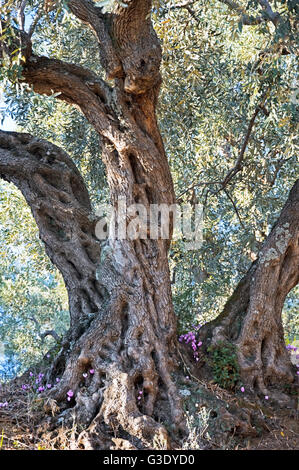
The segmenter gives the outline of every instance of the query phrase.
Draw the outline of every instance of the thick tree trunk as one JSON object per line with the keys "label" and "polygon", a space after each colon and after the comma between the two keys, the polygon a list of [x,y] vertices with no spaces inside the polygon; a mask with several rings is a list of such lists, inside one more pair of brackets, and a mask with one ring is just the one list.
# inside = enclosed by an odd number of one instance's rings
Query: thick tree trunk
{"label": "thick tree trunk", "polygon": [[[40,158],[30,151],[31,137],[11,134],[7,137],[2,132],[4,157],[13,160],[14,151],[23,153],[26,165],[33,166],[28,175],[12,173],[9,163],[4,169],[0,162],[1,173],[21,189],[33,212],[48,254],[63,275],[69,295],[71,327],[63,348],[53,367],[52,374],[60,372],[63,378],[50,395],[75,413],[76,420],[94,427],[85,436],[85,446],[100,446],[99,438],[101,426],[141,443],[150,446],[155,438],[169,446],[167,431],[162,422],[177,430],[183,428],[183,414],[180,401],[172,375],[178,362],[176,350],[176,322],[172,304],[167,256],[170,239],[109,239],[102,250],[99,242],[95,237],[95,219],[91,212],[88,196],[80,176],[68,157],[49,143],[35,143],[42,147]],[[21,39],[26,61],[23,68],[23,78],[37,93],[46,94],[59,93],[59,98],[80,108],[100,136],[111,196],[111,203],[117,210],[119,198],[124,198],[126,205],[141,204],[149,211],[150,204],[171,204],[175,201],[171,175],[156,120],[155,112],[160,82],[161,47],[150,20],[151,0],[126,0],[127,6],[117,5],[114,12],[106,15],[89,0],[69,0],[69,8],[80,20],[92,29],[100,46],[100,61],[109,78],[116,78],[113,88],[93,73],[79,66],[32,54],[31,39],[22,32]],[[88,384],[82,375],[94,368],[94,374]],[[69,389],[75,394],[71,402],[66,402]],[[94,434],[98,443],[87,442]],[[51,154],[51,159],[46,158],[48,146]],[[125,221],[127,225],[132,217],[128,214]],[[9,51],[5,44],[1,47]]]}
{"label": "thick tree trunk", "polygon": [[[21,190],[32,210],[48,255],[63,275],[69,296],[71,327],[62,349],[51,370],[51,376],[61,375],[61,381],[50,395],[76,416],[76,421],[88,425],[92,423],[92,432],[84,435],[85,446],[102,446],[100,428],[104,424],[114,430],[120,429],[116,435],[133,437],[149,446],[155,438],[168,445],[168,435],[161,422],[177,428],[183,426],[183,417],[180,402],[172,376],[177,361],[176,352],[176,323],[172,306],[167,255],[167,240],[109,240],[102,251],[100,241],[95,238],[96,217],[92,214],[88,196],[82,178],[68,156],[52,144],[38,140],[26,134],[8,133],[0,131],[0,175],[15,185]],[[117,178],[117,185],[134,201],[133,192],[137,183],[143,190],[136,193],[146,203],[145,188],[147,184],[142,184],[142,167],[124,155],[125,162],[117,162],[127,176],[123,179]],[[87,380],[82,375],[92,369],[95,373]],[[67,403],[67,393],[70,389],[75,397]],[[106,151],[105,158],[114,159],[119,157]],[[116,174],[112,171],[108,173],[111,181]],[[90,441],[90,435],[97,436],[97,440]],[[151,197],[156,200],[154,190]]]}
{"label": "thick tree trunk", "polygon": [[246,389],[264,396],[268,395],[282,403],[290,401],[281,393],[275,391],[295,381],[296,372],[285,346],[281,314],[286,296],[299,280],[299,179],[292,189],[279,218],[265,242],[257,260],[253,263],[245,277],[241,280],[233,294],[227,303],[221,315],[201,329],[199,334],[206,352],[208,347],[216,347],[223,343],[235,344],[242,381]]}

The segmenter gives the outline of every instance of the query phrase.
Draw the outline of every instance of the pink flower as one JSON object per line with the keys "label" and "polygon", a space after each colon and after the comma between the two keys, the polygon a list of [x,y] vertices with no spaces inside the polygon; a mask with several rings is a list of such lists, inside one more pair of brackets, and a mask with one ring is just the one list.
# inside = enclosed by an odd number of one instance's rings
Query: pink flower
{"label": "pink flower", "polygon": [[61,381],[60,380],[59,378],[56,378],[56,381],[57,383]]}
{"label": "pink flower", "polygon": [[71,398],[72,397],[74,396],[74,393],[71,389],[67,392],[67,396]]}
{"label": "pink flower", "polygon": [[47,384],[47,388],[49,389],[53,386],[51,384]]}
{"label": "pink flower", "polygon": [[84,373],[82,374],[85,379],[88,375],[87,373],[86,373]]}
{"label": "pink flower", "polygon": [[265,398],[265,400],[268,400],[269,398],[270,397],[266,395]]}
{"label": "pink flower", "polygon": [[93,375],[95,371],[93,370],[95,369],[90,369],[89,371],[91,375]]}
{"label": "pink flower", "polygon": [[245,388],[242,386],[240,389],[243,394],[245,392]]}

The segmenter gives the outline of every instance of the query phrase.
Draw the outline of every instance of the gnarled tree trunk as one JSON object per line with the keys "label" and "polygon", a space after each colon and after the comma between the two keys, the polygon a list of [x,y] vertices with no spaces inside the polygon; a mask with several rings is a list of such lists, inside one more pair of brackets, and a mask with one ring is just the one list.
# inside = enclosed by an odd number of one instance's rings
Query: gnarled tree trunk
{"label": "gnarled tree trunk", "polygon": [[226,304],[221,315],[201,329],[199,335],[206,351],[208,347],[216,347],[223,343],[229,343],[235,345],[240,369],[241,377],[246,389],[264,396],[268,395],[282,403],[288,403],[289,399],[281,392],[282,386],[295,382],[296,372],[285,345],[281,314],[286,297],[290,291],[299,281],[299,180],[297,180],[290,192],[289,196],[278,220],[263,245],[258,258],[251,266],[245,277],[241,280],[233,294]]}
{"label": "gnarled tree trunk", "polygon": [[[159,239],[108,239],[103,250],[95,235],[96,219],[92,213],[87,192],[81,177],[68,156],[56,147],[23,134],[1,132],[0,171],[2,177],[16,184],[20,188],[32,210],[48,255],[61,272],[68,290],[71,321],[71,327],[62,351],[55,363],[52,374],[62,373],[61,381],[51,393],[52,397],[70,407],[78,422],[92,424],[89,433],[84,434],[85,446],[103,446],[99,438],[103,426],[121,436],[127,436],[141,445],[151,445],[155,438],[168,445],[169,437],[163,422],[176,431],[184,428],[184,422],[181,404],[172,375],[178,362],[176,350],[176,322],[172,304],[168,263],[167,259],[169,240]],[[59,98],[79,107],[100,136],[113,206],[117,209],[119,198],[124,198],[128,206],[141,203],[147,210],[151,204],[171,204],[175,201],[171,175],[156,120],[155,110],[161,79],[160,74],[161,48],[150,19],[151,0],[127,0],[127,7],[117,6],[113,13],[104,15],[91,1],[71,1],[68,8],[94,31],[100,47],[100,60],[110,79],[116,78],[113,88],[93,73],[77,65],[34,55],[29,37],[22,33],[21,38],[26,61],[23,65],[23,78],[38,93],[45,94],[60,93]],[[94,368],[94,374],[88,384],[82,374]],[[75,393],[71,402],[66,402],[69,389]]]}

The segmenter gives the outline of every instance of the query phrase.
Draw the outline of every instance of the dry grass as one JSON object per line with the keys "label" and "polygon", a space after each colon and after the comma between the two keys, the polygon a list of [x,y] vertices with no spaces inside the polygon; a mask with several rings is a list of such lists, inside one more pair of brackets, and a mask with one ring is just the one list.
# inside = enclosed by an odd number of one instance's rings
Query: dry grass
{"label": "dry grass", "polygon": [[[216,399],[222,400],[229,404],[248,407],[255,407],[257,412],[265,422],[265,428],[259,437],[251,437],[233,436],[225,447],[218,444],[209,433],[210,410],[199,403],[197,409],[186,414],[189,431],[189,437],[183,441],[181,449],[185,450],[189,449],[198,450],[203,448],[202,443],[208,443],[210,449],[231,449],[240,450],[244,449],[255,450],[282,450],[299,449],[299,425],[298,414],[293,410],[275,410],[269,407],[258,407],[248,399],[234,395],[215,384],[196,380],[192,385],[203,388],[213,394]],[[8,401],[8,407],[0,408],[0,450],[60,450],[76,449],[76,437],[80,430],[74,428],[66,429],[62,426],[53,430],[49,428],[44,409],[45,401],[41,396],[21,389],[23,379],[19,378],[10,383],[0,386],[0,402]],[[163,443],[155,443],[155,448],[163,449]]]}

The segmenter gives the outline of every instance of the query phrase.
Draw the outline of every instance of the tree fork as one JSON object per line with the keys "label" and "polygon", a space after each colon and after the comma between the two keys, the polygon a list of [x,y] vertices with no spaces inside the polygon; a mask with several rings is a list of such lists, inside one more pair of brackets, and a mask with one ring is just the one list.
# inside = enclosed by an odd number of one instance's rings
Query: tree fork
{"label": "tree fork", "polygon": [[[76,420],[95,429],[96,422],[105,423],[114,429],[118,427],[149,447],[154,436],[169,447],[168,434],[163,426],[156,421],[161,418],[175,428],[184,428],[184,423],[181,404],[172,375],[177,363],[176,350],[176,325],[172,307],[167,256],[167,243],[163,240],[112,240],[101,253],[101,245],[94,235],[96,219],[92,213],[87,191],[77,169],[65,152],[51,144],[29,135],[0,131],[0,171],[1,177],[15,184],[23,193],[36,221],[48,255],[63,275],[69,296],[71,327],[65,339],[63,348],[54,362],[51,375],[62,373],[62,379],[49,395],[62,404],[70,419],[75,412]],[[88,384],[83,375],[92,369],[96,372]],[[66,402],[67,392],[71,389],[76,397],[70,404]],[[87,446],[87,436],[85,432],[84,442]]]}

